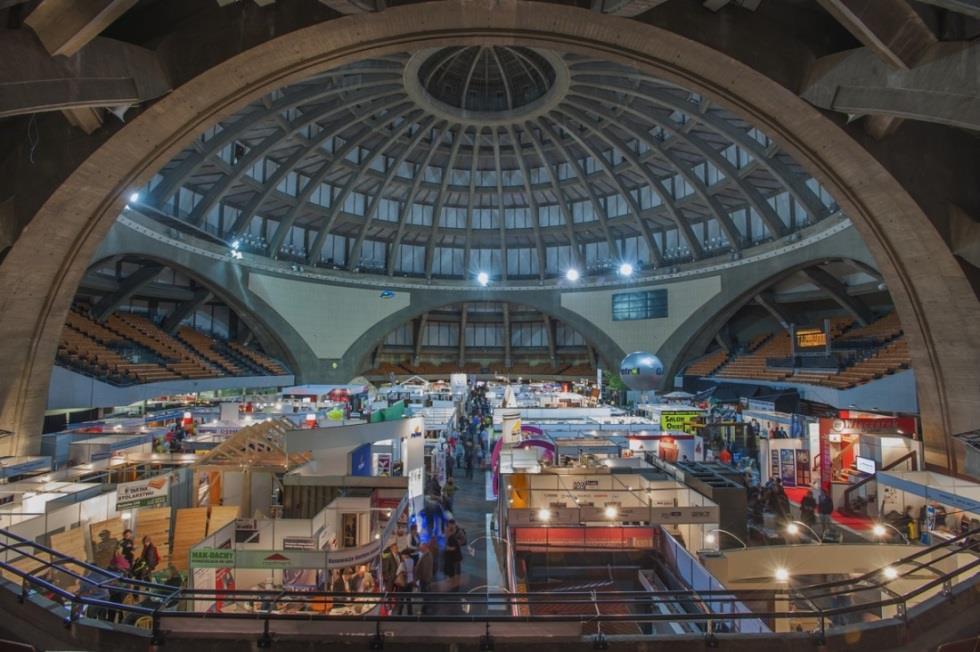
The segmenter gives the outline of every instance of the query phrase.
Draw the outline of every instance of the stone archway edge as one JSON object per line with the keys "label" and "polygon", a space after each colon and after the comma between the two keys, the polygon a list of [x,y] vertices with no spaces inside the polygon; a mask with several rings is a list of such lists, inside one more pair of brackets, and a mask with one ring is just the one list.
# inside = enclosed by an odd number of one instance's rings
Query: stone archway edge
{"label": "stone archway edge", "polygon": [[151,106],[89,157],[44,204],[0,266],[0,284],[6,299],[0,319],[0,368],[2,408],[0,427],[16,430],[16,452],[29,451],[37,431],[59,332],[82,273],[96,247],[122,207],[127,191],[146,182],[153,173],[205,128],[267,92],[330,67],[368,56],[461,42],[518,43],[595,55],[635,66],[685,86],[754,122],[832,192],[864,237],[887,282],[907,332],[917,373],[926,444],[935,462],[954,468],[949,455],[949,434],[974,427],[980,410],[980,357],[976,343],[980,334],[980,306],[950,251],[914,201],[868,152],[825,117],[786,89],[731,58],[672,33],[641,23],[557,5],[506,0],[468,0],[409,5],[317,24],[254,47],[201,74]]}

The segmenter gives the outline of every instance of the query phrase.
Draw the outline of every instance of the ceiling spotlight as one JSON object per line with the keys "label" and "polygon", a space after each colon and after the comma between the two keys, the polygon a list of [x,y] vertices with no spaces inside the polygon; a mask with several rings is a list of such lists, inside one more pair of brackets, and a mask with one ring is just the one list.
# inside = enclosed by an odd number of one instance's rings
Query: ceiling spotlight
{"label": "ceiling spotlight", "polygon": [[129,202],[131,203],[135,203],[139,202],[140,198],[140,193],[138,192],[133,192],[129,197]]}
{"label": "ceiling spotlight", "polygon": [[231,248],[238,250],[241,244],[240,240],[235,239],[231,244]]}
{"label": "ceiling spotlight", "polygon": [[633,266],[629,263],[623,263],[619,266],[619,275],[626,277],[632,276],[634,272]]}
{"label": "ceiling spotlight", "polygon": [[786,568],[780,567],[775,570],[774,576],[777,581],[783,582],[788,581],[790,576],[789,572]]}
{"label": "ceiling spotlight", "polygon": [[882,571],[883,576],[889,580],[893,580],[897,578],[899,574],[896,568],[890,566],[886,566]]}
{"label": "ceiling spotlight", "polygon": [[486,287],[489,283],[490,278],[488,273],[484,272],[479,272],[477,276],[477,282],[482,286]]}
{"label": "ceiling spotlight", "polygon": [[607,505],[604,510],[605,517],[611,519],[615,518],[618,514],[618,508],[614,505]]}
{"label": "ceiling spotlight", "polygon": [[551,517],[551,513],[550,509],[546,508],[542,508],[538,510],[537,515],[538,520],[545,522],[549,521]]}
{"label": "ceiling spotlight", "polygon": [[565,275],[567,280],[573,282],[577,281],[580,277],[580,272],[576,269],[572,268],[567,271]]}

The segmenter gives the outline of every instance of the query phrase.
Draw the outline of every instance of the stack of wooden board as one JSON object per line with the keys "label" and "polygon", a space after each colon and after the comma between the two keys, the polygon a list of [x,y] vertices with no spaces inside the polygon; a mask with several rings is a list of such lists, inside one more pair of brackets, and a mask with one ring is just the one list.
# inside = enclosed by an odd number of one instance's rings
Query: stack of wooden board
{"label": "stack of wooden board", "polygon": [[189,568],[189,550],[206,536],[208,511],[208,507],[199,507],[195,508],[177,509],[173,537],[171,556],[171,561],[178,570],[185,571]]}
{"label": "stack of wooden board", "polygon": [[135,551],[138,555],[142,549],[142,538],[149,535],[157,548],[161,559],[156,570],[165,569],[170,560],[169,548],[171,516],[171,507],[161,507],[159,508],[144,508],[135,511],[135,519],[133,527],[135,542]]}
{"label": "stack of wooden board", "polygon": [[239,506],[212,506],[211,509],[207,533],[209,535],[214,533],[229,523],[238,518],[239,514]]}

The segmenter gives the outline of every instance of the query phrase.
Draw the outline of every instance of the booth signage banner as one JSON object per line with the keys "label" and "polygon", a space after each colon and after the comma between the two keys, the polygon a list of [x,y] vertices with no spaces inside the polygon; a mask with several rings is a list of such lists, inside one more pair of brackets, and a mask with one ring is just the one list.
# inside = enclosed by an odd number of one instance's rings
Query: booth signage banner
{"label": "booth signage banner", "polygon": [[342,567],[348,567],[363,564],[369,562],[378,558],[381,553],[381,541],[379,540],[362,547],[337,551],[330,551],[327,555],[327,568]]}
{"label": "booth signage banner", "polygon": [[116,509],[121,511],[127,509],[164,506],[168,504],[170,480],[169,476],[158,476],[145,480],[118,484],[116,490],[117,496]]}
{"label": "booth signage banner", "polygon": [[203,548],[201,549],[191,549],[189,558],[190,566],[194,568],[226,568],[235,566],[236,558],[236,551],[232,549],[219,549]]}
{"label": "booth signage banner", "polygon": [[283,537],[282,544],[284,550],[297,551],[295,550],[306,551],[312,551],[317,550],[317,541],[312,537]]}
{"label": "booth signage banner", "polygon": [[324,568],[325,556],[322,551],[283,551],[261,550],[238,550],[236,557],[236,567],[241,568],[266,569],[285,569]]}
{"label": "booth signage banner", "polygon": [[715,506],[688,506],[684,507],[650,507],[651,518],[649,522],[663,524],[686,524],[690,523],[701,524],[711,524],[719,522],[719,508]]}
{"label": "booth signage banner", "polygon": [[888,417],[886,418],[829,419],[831,431],[835,433],[848,434],[859,434],[863,433],[874,434],[902,434],[911,436],[916,430],[915,418],[909,417]]}
{"label": "booth signage banner", "polygon": [[676,430],[686,432],[693,435],[693,423],[701,416],[701,412],[690,411],[688,412],[663,412],[660,418],[662,430]]}

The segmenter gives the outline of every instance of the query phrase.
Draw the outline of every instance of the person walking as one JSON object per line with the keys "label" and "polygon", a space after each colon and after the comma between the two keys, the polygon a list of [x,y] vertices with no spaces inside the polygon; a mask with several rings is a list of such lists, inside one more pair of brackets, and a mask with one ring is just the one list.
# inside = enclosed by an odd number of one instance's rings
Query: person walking
{"label": "person walking", "polygon": [[120,544],[121,552],[127,561],[131,570],[135,562],[135,556],[134,552],[135,544],[133,531],[130,528],[123,531],[123,538]]}
{"label": "person walking", "polygon": [[460,579],[462,558],[462,548],[466,543],[465,536],[458,527],[455,519],[450,519],[447,524],[445,535],[444,573],[449,583],[449,591],[458,591]]}
{"label": "person walking", "polygon": [[454,496],[457,490],[456,486],[453,479],[449,478],[446,484],[443,488],[443,500],[445,508],[449,511],[453,511],[453,504]]}
{"label": "person walking", "polygon": [[422,545],[421,552],[415,565],[415,576],[421,597],[421,612],[424,616],[429,613],[429,606],[426,601],[425,594],[429,592],[430,590],[434,572],[434,560],[432,552],[432,543],[427,543]]}
{"label": "person walking", "polygon": [[466,466],[466,479],[473,479],[474,455],[471,450],[468,449],[465,462]]}

